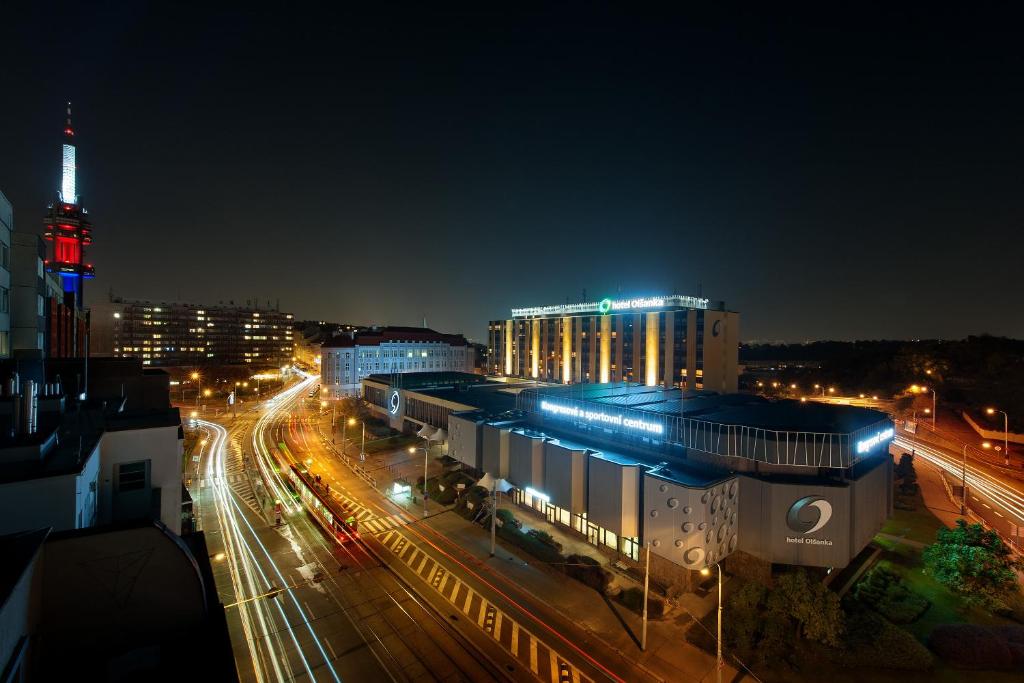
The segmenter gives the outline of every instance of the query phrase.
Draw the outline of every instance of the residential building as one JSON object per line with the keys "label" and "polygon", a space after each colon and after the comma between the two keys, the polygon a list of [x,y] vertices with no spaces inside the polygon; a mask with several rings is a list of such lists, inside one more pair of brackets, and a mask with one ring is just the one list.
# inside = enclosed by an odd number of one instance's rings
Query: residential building
{"label": "residential building", "polygon": [[358,394],[361,379],[373,374],[397,374],[417,372],[473,372],[475,354],[464,336],[457,334],[445,334],[426,328],[392,326],[379,328],[370,328],[336,336],[321,345],[321,387],[325,398],[337,398],[342,396]]}
{"label": "residential building", "polygon": [[108,302],[93,305],[91,312],[92,338],[91,355],[121,358],[139,358],[145,366],[190,366],[244,364],[278,367],[291,363],[294,351],[292,326],[293,316],[276,310],[226,304],[211,305],[113,298]]}
{"label": "residential building", "polygon": [[0,365],[4,396],[0,397],[0,534],[45,526],[60,531],[143,518],[159,520],[175,534],[190,529],[190,501],[182,484],[181,471],[183,436],[179,412],[169,403],[169,378],[163,370],[144,370],[137,359],[90,359],[87,385],[83,359],[44,359],[20,352]]}

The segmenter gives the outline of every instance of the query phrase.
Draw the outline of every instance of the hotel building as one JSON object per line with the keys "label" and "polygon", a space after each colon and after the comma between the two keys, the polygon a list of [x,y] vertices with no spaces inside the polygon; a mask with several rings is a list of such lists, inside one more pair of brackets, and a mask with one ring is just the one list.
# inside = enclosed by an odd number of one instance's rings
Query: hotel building
{"label": "hotel building", "polygon": [[524,509],[585,539],[614,559],[641,564],[644,544],[651,543],[652,575],[693,586],[694,572],[742,552],[738,565],[769,571],[772,564],[843,568],[867,546],[892,511],[892,460],[888,452],[894,426],[886,413],[864,408],[788,400],[772,401],[756,395],[700,393],[623,383],[564,386],[505,381],[455,373],[419,373],[404,377],[377,375],[363,379],[363,396],[372,410],[397,429],[412,433],[426,426],[442,435],[442,450],[476,477],[488,474],[513,486],[508,496]]}
{"label": "hotel building", "polygon": [[691,390],[707,390],[726,393],[737,391],[738,368],[739,314],[725,309],[724,303],[696,297],[674,295],[627,299],[605,299],[595,302],[512,309],[510,319],[489,322],[488,374],[566,384],[623,382]]}

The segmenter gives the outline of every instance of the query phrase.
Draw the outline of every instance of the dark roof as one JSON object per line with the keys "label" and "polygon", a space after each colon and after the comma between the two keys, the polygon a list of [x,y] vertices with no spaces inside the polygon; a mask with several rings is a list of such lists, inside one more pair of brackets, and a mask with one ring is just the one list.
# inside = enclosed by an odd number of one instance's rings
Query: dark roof
{"label": "dark roof", "polygon": [[105,427],[107,431],[122,431],[136,429],[146,429],[162,427],[180,426],[181,422],[179,408],[175,407],[164,410],[157,409],[122,412],[110,414],[105,417]]}
{"label": "dark roof", "polygon": [[462,334],[444,334],[428,328],[413,327],[389,326],[380,328],[371,328],[357,331],[354,335],[341,334],[323,343],[321,348],[343,348],[355,346],[374,346],[390,342],[444,343],[453,346],[467,346],[468,342]]}
{"label": "dark roof", "polygon": [[417,390],[417,393],[434,398],[470,406],[483,411],[488,414],[499,414],[516,409],[516,399],[515,395],[502,390],[503,386],[478,386],[468,386],[462,389],[448,388]]}
{"label": "dark roof", "polygon": [[551,395],[671,416],[678,416],[725,424],[746,426],[778,431],[798,431],[828,433],[849,433],[887,419],[887,415],[880,411],[860,407],[791,400],[772,401],[758,395],[746,394],[719,394],[712,392],[683,392],[679,390],[620,383],[612,384],[575,385],[562,387],[545,387],[537,390],[544,395]]}
{"label": "dark roof", "polygon": [[443,371],[439,372],[412,372],[389,374],[372,374],[363,379],[408,390],[414,390],[430,388],[452,388],[458,386],[484,384],[505,387],[507,384],[495,382],[482,375],[451,371]]}

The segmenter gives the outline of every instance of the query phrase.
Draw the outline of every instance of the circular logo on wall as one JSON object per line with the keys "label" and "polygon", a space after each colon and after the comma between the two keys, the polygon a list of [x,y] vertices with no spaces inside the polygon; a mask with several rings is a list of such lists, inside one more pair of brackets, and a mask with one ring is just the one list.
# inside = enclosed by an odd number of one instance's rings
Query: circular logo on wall
{"label": "circular logo on wall", "polygon": [[397,415],[400,409],[401,405],[401,398],[400,394],[398,390],[392,390],[389,400],[389,410],[392,415]]}
{"label": "circular logo on wall", "polygon": [[827,524],[832,515],[832,507],[830,503],[819,496],[806,496],[796,501],[787,512],[786,521],[788,527],[795,532],[807,535],[820,530]]}
{"label": "circular logo on wall", "polygon": [[720,332],[721,324],[721,319],[715,320],[712,326],[712,336],[715,337],[719,336]]}
{"label": "circular logo on wall", "polygon": [[598,307],[599,313],[604,314],[608,313],[611,309],[612,305],[612,301],[610,298],[606,298],[599,301]]}

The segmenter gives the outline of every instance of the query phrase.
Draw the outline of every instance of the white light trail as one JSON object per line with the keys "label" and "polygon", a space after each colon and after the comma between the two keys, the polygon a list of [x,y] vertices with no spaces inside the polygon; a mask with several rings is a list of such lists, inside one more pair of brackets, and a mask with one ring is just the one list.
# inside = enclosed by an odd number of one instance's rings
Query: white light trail
{"label": "white light trail", "polygon": [[[198,420],[198,424],[216,433],[215,440],[207,466],[217,500],[217,510],[226,544],[230,542],[231,548],[227,555],[236,567],[241,560],[249,589],[247,595],[239,575],[236,583],[236,571],[232,575],[237,600],[264,595],[275,587],[283,588],[313,639],[333,679],[339,683],[342,679],[335,670],[306,612],[301,605],[289,583],[247,518],[224,479],[224,456],[228,433],[224,427],[216,423]],[[288,628],[288,633],[311,681],[317,679],[293,628]],[[289,671],[287,677],[279,665],[279,660],[288,666],[287,658],[274,654],[272,643],[268,637],[265,642],[271,651],[270,658],[278,680],[282,681],[294,678]],[[256,600],[252,603],[260,622],[260,634],[269,636],[272,632],[267,626],[268,617],[262,613],[267,607],[267,600]],[[279,600],[271,600],[285,626],[291,623]],[[263,563],[258,559],[254,548],[248,541],[239,521],[243,524],[263,555]],[[246,631],[251,655],[253,651],[252,625],[246,626],[246,618],[243,618],[243,627]],[[274,584],[263,570],[263,564],[269,565],[278,582]],[[258,656],[252,656],[258,678],[262,679],[257,662]],[[247,613],[246,602],[238,606]],[[257,573],[261,579],[259,583],[254,579]]]}
{"label": "white light trail", "polygon": [[[982,494],[1015,519],[1014,524],[1024,526],[1024,495],[1020,492],[975,467],[968,461],[966,469],[966,481],[969,488]],[[962,476],[963,460],[930,445],[909,440],[902,435],[897,435],[892,443],[908,452],[912,450],[927,461],[954,475],[958,480]]]}

